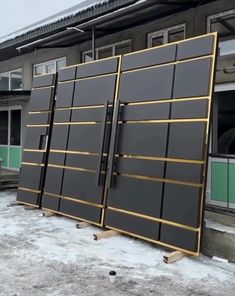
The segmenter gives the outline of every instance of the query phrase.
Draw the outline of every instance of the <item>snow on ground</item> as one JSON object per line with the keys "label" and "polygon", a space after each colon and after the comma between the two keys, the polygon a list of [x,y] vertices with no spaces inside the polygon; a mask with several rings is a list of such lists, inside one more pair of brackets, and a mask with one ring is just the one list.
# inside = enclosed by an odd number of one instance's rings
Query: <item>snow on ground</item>
{"label": "snow on ground", "polygon": [[[208,295],[219,296],[234,295],[235,283],[235,264],[215,262],[204,256],[197,258],[185,258],[176,263],[167,265],[162,262],[162,257],[167,252],[154,245],[124,236],[119,236],[97,241],[93,241],[93,234],[101,231],[96,227],[90,227],[82,229],[75,229],[76,221],[59,216],[44,218],[40,210],[25,211],[23,206],[7,207],[11,202],[15,201],[15,192],[0,192],[0,295],[9,296],[43,296],[84,295],[99,296],[103,295],[120,296],[124,295],[185,296]],[[108,273],[113,269],[118,273],[114,284],[109,283]]]}

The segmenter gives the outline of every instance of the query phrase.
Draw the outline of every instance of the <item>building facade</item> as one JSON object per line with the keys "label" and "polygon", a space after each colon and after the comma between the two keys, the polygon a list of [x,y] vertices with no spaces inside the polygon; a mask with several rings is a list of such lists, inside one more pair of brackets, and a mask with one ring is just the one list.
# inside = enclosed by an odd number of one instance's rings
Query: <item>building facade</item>
{"label": "building facade", "polygon": [[10,169],[19,170],[25,134],[25,121],[33,76],[57,71],[63,67],[88,61],[126,53],[172,42],[215,31],[219,32],[219,49],[217,61],[216,78],[211,133],[207,191],[207,204],[231,210],[235,209],[235,135],[235,0],[199,1],[172,1],[112,0],[100,1],[88,0],[47,20],[19,32],[0,39],[0,157],[3,161],[3,166]]}

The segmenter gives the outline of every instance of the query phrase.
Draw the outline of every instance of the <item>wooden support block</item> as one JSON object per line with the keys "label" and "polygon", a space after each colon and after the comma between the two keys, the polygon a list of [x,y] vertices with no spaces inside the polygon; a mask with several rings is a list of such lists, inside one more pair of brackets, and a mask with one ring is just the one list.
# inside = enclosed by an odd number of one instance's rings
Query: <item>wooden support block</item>
{"label": "wooden support block", "polygon": [[42,216],[45,217],[50,217],[56,215],[56,213],[49,211],[43,211],[43,212]]}
{"label": "wooden support block", "polygon": [[101,233],[93,234],[94,241],[95,240],[99,240],[103,238],[107,238],[115,236],[119,234],[117,231],[113,230],[106,230],[108,231],[99,232]]}
{"label": "wooden support block", "polygon": [[90,226],[90,224],[86,222],[79,222],[76,224],[76,228],[79,229],[85,228],[89,226]]}
{"label": "wooden support block", "polygon": [[25,205],[27,206],[24,206],[24,210],[37,210],[38,208],[37,207],[29,206]]}
{"label": "wooden support block", "polygon": [[188,255],[180,251],[175,251],[171,253],[164,256],[163,257],[163,262],[167,264],[176,262],[187,256],[188,256]]}

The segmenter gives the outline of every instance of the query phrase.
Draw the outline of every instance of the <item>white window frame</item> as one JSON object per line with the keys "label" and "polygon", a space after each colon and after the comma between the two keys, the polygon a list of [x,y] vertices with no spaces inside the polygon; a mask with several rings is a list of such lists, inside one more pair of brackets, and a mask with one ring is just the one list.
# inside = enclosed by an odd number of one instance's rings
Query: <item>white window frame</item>
{"label": "white window frame", "polygon": [[8,76],[9,81],[8,82],[8,91],[12,90],[11,88],[12,84],[11,79],[11,75],[12,73],[17,71],[21,71],[22,75],[22,87],[18,89],[13,89],[16,90],[22,90],[23,88],[23,69],[21,68],[17,68],[19,69],[15,69],[7,72],[0,73],[0,75],[4,75],[7,74]]}
{"label": "white window frame", "polygon": [[186,24],[184,23],[178,25],[166,28],[156,31],[148,33],[147,38],[147,44],[148,48],[152,47],[152,40],[157,37],[163,37],[163,44],[167,44],[168,42],[168,40],[169,32],[172,31],[182,28],[183,28],[184,32],[184,40],[186,36]]}
{"label": "white window frame", "polygon": [[233,15],[233,13],[235,18],[235,9],[231,9],[223,12],[222,12],[212,15],[208,16],[207,19],[207,33],[210,33],[211,31],[211,20],[216,19],[220,17],[221,17],[229,15]]}
{"label": "white window frame", "polygon": [[[132,47],[131,39],[127,39],[122,41],[121,41],[107,45],[100,47],[96,48],[96,59],[98,59],[98,55],[100,50],[111,48],[112,50],[112,56],[115,56],[116,54],[116,47],[119,45],[126,44],[130,44],[131,49]],[[85,60],[85,55],[93,53],[92,52],[92,50],[87,50],[82,53],[82,61],[84,64]]]}
{"label": "white window frame", "polygon": [[[56,66],[58,61],[65,60],[65,66],[67,62],[66,57],[65,55],[64,57],[62,57],[55,59],[49,60],[36,64],[33,65],[33,76],[38,76],[46,74],[46,66],[49,64],[53,64],[55,68],[55,72],[52,73],[55,73],[57,71]],[[41,74],[35,74],[35,70],[37,66],[42,66],[43,68],[43,73]]]}

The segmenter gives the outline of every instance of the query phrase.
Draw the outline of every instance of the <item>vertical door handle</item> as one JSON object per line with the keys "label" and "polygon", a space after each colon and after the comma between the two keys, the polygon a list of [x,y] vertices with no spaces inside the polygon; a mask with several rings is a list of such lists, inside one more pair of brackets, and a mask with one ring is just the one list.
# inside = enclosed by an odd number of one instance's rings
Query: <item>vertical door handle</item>
{"label": "vertical door handle", "polygon": [[95,178],[95,184],[96,186],[100,186],[101,184],[101,178],[103,159],[103,155],[105,147],[106,141],[105,142],[106,137],[107,123],[109,112],[109,101],[107,101],[104,108],[103,118],[102,122],[101,131],[101,137],[100,152],[98,157],[98,161]]}
{"label": "vertical door handle", "polygon": [[114,112],[113,123],[111,135],[110,148],[110,155],[108,167],[107,182],[107,187],[108,189],[111,188],[112,184],[113,173],[115,158],[117,143],[118,123],[120,112],[121,105],[120,107],[121,102],[122,101],[118,100],[115,107]]}

